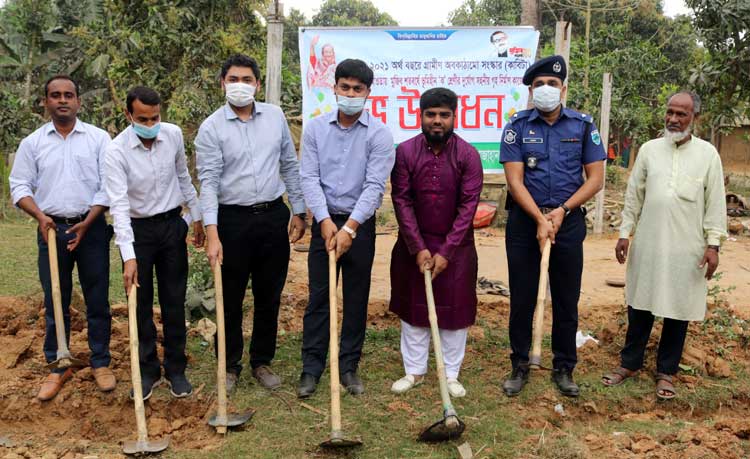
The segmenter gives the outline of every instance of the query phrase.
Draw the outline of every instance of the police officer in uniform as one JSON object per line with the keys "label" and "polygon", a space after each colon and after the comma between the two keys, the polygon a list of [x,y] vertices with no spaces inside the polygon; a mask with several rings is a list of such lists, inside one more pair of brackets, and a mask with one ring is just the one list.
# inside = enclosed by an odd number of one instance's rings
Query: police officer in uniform
{"label": "police officer in uniform", "polygon": [[539,278],[541,251],[547,239],[552,241],[549,269],[553,314],[552,337],[553,367],[552,380],[563,395],[575,397],[580,392],[571,375],[577,361],[575,338],[578,322],[577,304],[579,299],[583,261],[583,241],[586,235],[585,210],[581,207],[603,187],[605,154],[599,133],[590,116],[564,107],[561,103],[567,90],[565,83],[567,72],[565,60],[560,56],[553,56],[538,61],[527,69],[522,82],[529,87],[529,96],[535,108],[515,113],[504,129],[500,157],[504,167],[510,195],[509,213],[506,232],[506,242],[511,300],[509,331],[511,347],[512,376],[502,384],[507,396],[518,395],[529,378],[528,359],[532,335],[532,324]]}

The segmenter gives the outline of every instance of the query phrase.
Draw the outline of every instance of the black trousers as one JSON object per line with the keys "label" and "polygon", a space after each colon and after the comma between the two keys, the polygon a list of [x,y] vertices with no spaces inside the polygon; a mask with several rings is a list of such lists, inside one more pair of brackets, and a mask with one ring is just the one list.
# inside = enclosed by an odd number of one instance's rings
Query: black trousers
{"label": "black trousers", "polygon": [[[56,234],[59,273],[64,325],[66,333],[66,342],[69,343],[70,329],[70,306],[73,282],[72,275],[74,267],[77,266],[81,288],[85,300],[88,329],[88,342],[91,353],[90,363],[93,368],[109,366],[111,358],[109,349],[111,330],[111,317],[108,297],[109,285],[109,244],[112,234],[112,227],[107,224],[105,218],[102,214],[91,225],[78,247],[73,252],[67,251],[67,244],[75,235],[64,233],[74,225],[58,223]],[[57,359],[57,345],[49,262],[49,248],[43,239],[41,233],[37,230],[38,254],[38,270],[44,293],[46,331],[43,349],[47,363]],[[62,373],[66,369],[57,369],[52,372]]]}
{"label": "black trousers", "polygon": [[[553,368],[573,370],[577,362],[577,354],[575,340],[578,324],[578,302],[580,293],[583,264],[583,241],[586,235],[585,215],[581,209],[575,209],[564,220],[556,236],[549,260],[549,275],[553,310],[552,337]],[[511,292],[509,330],[511,349],[511,361],[514,368],[520,364],[528,362],[532,336],[532,326],[539,281],[541,255],[536,235],[536,223],[520,206],[513,204],[510,209],[506,231],[506,249],[508,258],[509,284]]]}
{"label": "black trousers", "polygon": [[154,270],[157,278],[159,303],[161,308],[164,342],[164,373],[168,378],[185,373],[187,361],[186,354],[185,299],[187,283],[188,265],[186,239],[189,225],[179,216],[179,208],[159,216],[146,219],[132,219],[132,227],[134,234],[134,247],[138,269],[137,314],[140,363],[141,372],[144,377],[158,378],[162,375],[156,348],[157,333],[153,318],[153,303],[154,297],[153,284]]}
{"label": "black trousers", "polygon": [[[349,251],[341,257],[337,265],[337,276],[340,269],[343,279],[343,320],[340,341],[339,366],[340,374],[357,371],[365,336],[372,266],[375,252],[375,216],[360,225]],[[309,303],[305,312],[303,323],[303,343],[302,350],[303,372],[319,377],[325,369],[329,343],[329,282],[328,255],[318,221],[313,221],[312,236],[308,258],[309,284]],[[340,228],[347,222],[348,215],[333,215],[332,220]]]}
{"label": "black trousers", "polygon": [[263,365],[269,365],[275,356],[277,335],[277,325],[281,294],[286,281],[290,252],[288,233],[290,211],[281,199],[262,211],[256,211],[244,206],[220,206],[218,214],[218,232],[223,248],[223,261],[222,270],[224,293],[227,360],[227,371],[239,374],[242,369],[241,360],[244,346],[242,330],[243,315],[242,307],[248,283],[252,278],[253,308],[253,327],[249,350],[251,368]]}
{"label": "black trousers", "polygon": [[[621,352],[621,366],[632,371],[639,370],[643,365],[644,355],[650,336],[655,316],[649,311],[639,310],[628,306],[628,328],[626,336],[626,342]],[[659,343],[657,354],[657,372],[672,375],[678,372],[688,326],[688,321],[677,320],[668,318],[664,318],[662,333]]]}

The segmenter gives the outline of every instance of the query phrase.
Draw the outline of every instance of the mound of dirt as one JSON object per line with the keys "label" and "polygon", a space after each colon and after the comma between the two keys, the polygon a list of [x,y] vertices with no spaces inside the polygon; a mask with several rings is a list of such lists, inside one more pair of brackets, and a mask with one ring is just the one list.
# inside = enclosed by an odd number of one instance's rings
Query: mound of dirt
{"label": "mound of dirt", "polygon": [[[79,369],[56,398],[49,402],[40,402],[35,397],[40,383],[47,374],[41,354],[44,337],[43,305],[40,298],[16,298],[0,297],[0,432],[14,447],[0,450],[4,457],[27,458],[82,458],[92,454],[92,449],[96,444],[98,458],[121,457],[120,453],[102,454],[100,450],[102,444],[113,445],[112,451],[117,451],[122,441],[135,439],[136,431],[133,404],[129,397],[130,383],[127,308],[122,305],[114,305],[111,342],[112,366],[119,383],[115,391],[105,394],[97,390],[90,367]],[[191,398],[175,399],[164,389],[156,389],[151,399],[145,403],[150,436],[157,438],[167,435],[171,437],[174,450],[216,448],[222,441],[205,422],[215,409],[212,394],[204,393],[200,387]],[[71,308],[71,351],[77,358],[88,359],[88,350],[85,310],[80,299],[74,299]]]}

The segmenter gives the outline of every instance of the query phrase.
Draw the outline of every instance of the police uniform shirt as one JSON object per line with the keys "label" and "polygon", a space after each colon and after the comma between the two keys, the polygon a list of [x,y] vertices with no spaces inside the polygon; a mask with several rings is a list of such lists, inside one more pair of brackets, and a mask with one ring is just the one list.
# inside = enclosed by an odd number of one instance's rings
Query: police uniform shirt
{"label": "police uniform shirt", "polygon": [[517,162],[524,163],[524,183],[538,207],[558,207],[571,197],[583,184],[583,166],[592,162],[605,160],[606,156],[599,133],[590,115],[581,113],[568,108],[563,108],[559,118],[550,126],[536,109],[525,110],[514,114],[504,129],[500,151],[500,163]]}

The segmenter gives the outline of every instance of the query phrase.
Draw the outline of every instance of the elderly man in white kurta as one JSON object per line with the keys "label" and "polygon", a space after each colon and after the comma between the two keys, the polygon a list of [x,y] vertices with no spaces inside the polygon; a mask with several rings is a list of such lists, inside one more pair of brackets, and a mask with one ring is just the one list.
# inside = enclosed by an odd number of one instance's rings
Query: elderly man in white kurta
{"label": "elderly man in white kurta", "polygon": [[[664,136],[645,143],[641,148],[628,183],[619,240],[615,248],[618,261],[622,264],[627,260],[626,300],[628,305],[628,328],[625,345],[621,352],[621,367],[603,377],[602,382],[608,386],[617,385],[635,374],[641,367],[655,316],[665,318],[657,354],[656,395],[662,399],[670,399],[677,395],[671,379],[678,370],[689,321],[703,321],[706,310],[707,280],[711,279],[718,265],[718,256],[721,240],[726,237],[726,209],[722,167],[718,152],[711,144],[691,135],[693,122],[700,109],[700,99],[694,93],[678,92],[668,99]],[[629,238],[632,234],[633,242],[629,250]]]}

